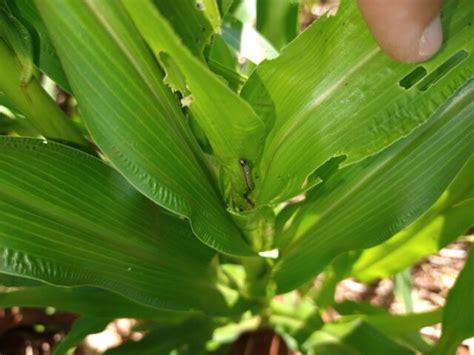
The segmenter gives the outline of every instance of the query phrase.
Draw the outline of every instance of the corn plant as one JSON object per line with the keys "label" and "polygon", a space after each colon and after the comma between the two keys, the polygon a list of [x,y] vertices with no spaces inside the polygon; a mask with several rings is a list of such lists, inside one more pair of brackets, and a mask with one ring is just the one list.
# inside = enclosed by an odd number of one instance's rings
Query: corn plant
{"label": "corn plant", "polygon": [[[443,308],[430,312],[399,315],[354,302],[334,303],[334,288],[338,281],[349,276],[365,281],[399,274],[424,256],[433,254],[464,233],[474,221],[474,40],[474,8],[469,0],[445,0],[442,11],[445,41],[438,55],[423,64],[399,64],[382,53],[368,32],[354,1],[343,1],[335,16],[323,16],[298,35],[296,2],[259,1],[256,30],[246,2],[227,0],[2,0],[1,4],[0,77],[1,130],[0,149],[0,279],[4,286],[0,306],[52,307],[82,315],[67,338],[55,348],[55,354],[65,353],[88,334],[102,330],[113,318],[140,318],[149,334],[141,341],[110,350],[111,354],[190,354],[227,353],[229,344],[245,331],[270,328],[282,336],[290,347],[306,354],[375,354],[454,353],[459,342],[474,335],[474,255],[468,260]],[[419,328],[443,321],[443,335],[437,345],[419,336]],[[67,115],[49,95],[58,88],[68,99]],[[323,321],[323,316],[329,308],[338,312],[338,319]],[[315,286],[314,278],[324,274],[322,282]],[[286,16],[271,16],[277,9]]]}

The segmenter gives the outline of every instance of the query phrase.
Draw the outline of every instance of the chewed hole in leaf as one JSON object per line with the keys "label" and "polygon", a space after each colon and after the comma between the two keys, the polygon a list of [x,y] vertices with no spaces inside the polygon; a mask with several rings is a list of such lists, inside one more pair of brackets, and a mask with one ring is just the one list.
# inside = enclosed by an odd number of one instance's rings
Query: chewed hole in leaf
{"label": "chewed hole in leaf", "polygon": [[180,92],[184,98],[190,95],[190,93],[187,86],[186,79],[184,75],[179,68],[172,57],[168,53],[164,52],[159,52],[159,60],[160,64],[165,72],[165,76],[163,80],[166,85],[174,92]]}
{"label": "chewed hole in leaf", "polygon": [[426,69],[422,66],[419,66],[412,70],[412,71],[399,81],[399,85],[405,89],[409,89],[410,88],[422,79],[427,73]]}
{"label": "chewed hole in leaf", "polygon": [[334,174],[339,168],[343,161],[348,157],[342,154],[341,156],[332,157],[322,165],[312,172],[312,174],[308,176],[306,184],[309,186],[313,185],[319,181],[323,181],[328,180],[330,176]]}
{"label": "chewed hole in leaf", "polygon": [[427,90],[447,74],[451,70],[453,69],[465,60],[470,54],[465,50],[460,50],[443,63],[418,84],[417,88],[421,91],[425,91]]}

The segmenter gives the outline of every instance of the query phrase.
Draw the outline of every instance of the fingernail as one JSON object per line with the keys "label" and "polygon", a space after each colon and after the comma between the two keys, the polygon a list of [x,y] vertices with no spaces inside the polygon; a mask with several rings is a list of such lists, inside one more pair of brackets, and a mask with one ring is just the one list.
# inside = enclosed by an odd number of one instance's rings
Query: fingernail
{"label": "fingernail", "polygon": [[418,47],[418,54],[421,59],[426,59],[430,57],[436,53],[439,49],[441,45],[442,41],[442,31],[441,26],[440,17],[438,14],[424,30],[419,40]]}

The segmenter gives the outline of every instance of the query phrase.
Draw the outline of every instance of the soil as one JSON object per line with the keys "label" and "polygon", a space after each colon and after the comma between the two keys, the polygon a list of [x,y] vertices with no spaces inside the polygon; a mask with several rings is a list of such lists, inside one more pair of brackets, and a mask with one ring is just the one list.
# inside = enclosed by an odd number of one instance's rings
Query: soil
{"label": "soil", "polygon": [[255,332],[242,334],[232,346],[228,355],[293,355],[297,353],[291,350],[290,350],[281,337],[273,332],[271,329],[266,329]]}
{"label": "soil", "polygon": [[64,313],[57,313],[49,315],[43,310],[37,309],[12,307],[8,309],[0,309],[0,354],[5,355],[31,355],[50,354],[51,349],[69,330],[73,321],[77,318],[75,315]]}

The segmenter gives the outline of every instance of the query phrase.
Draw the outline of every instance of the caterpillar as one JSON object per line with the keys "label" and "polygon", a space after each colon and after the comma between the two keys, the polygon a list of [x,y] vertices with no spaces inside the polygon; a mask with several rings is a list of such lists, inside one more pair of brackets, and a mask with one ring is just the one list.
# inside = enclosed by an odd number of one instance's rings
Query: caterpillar
{"label": "caterpillar", "polygon": [[251,192],[255,187],[252,177],[251,173],[251,169],[249,163],[244,159],[240,159],[239,162],[243,175],[244,181],[246,185],[247,189],[247,193]]}

